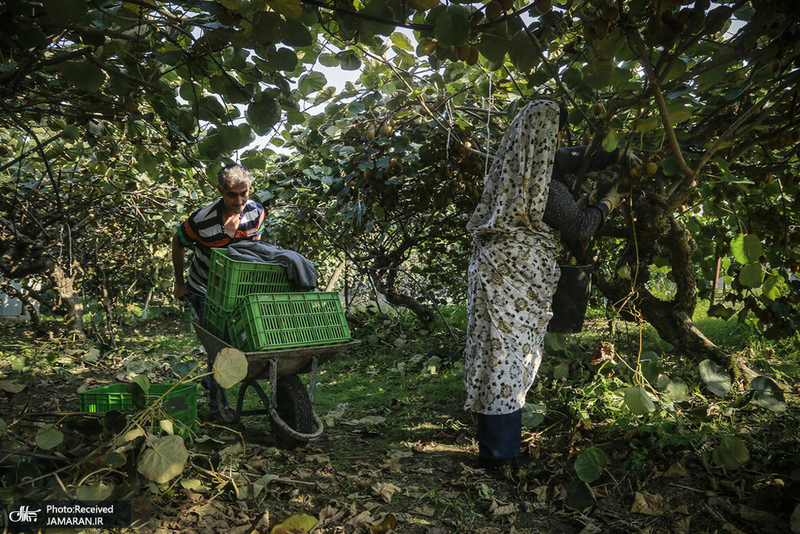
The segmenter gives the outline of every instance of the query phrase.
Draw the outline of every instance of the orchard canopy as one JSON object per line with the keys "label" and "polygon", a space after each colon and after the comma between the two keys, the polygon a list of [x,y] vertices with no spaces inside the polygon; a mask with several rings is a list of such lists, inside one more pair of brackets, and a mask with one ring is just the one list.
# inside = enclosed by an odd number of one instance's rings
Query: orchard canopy
{"label": "orchard canopy", "polygon": [[[430,321],[433,301],[463,300],[470,239],[463,228],[480,195],[483,176],[507,123],[527,100],[542,97],[555,99],[570,109],[570,144],[587,144],[591,150],[620,150],[620,164],[601,175],[582,173],[575,177],[576,192],[618,183],[629,199],[601,238],[576,246],[576,259],[593,262],[596,285],[609,304],[624,316],[653,323],[662,337],[691,358],[731,362],[695,328],[691,318],[698,298],[712,298],[711,314],[754,324],[768,337],[794,336],[800,327],[797,272],[800,242],[798,141],[800,137],[800,6],[792,0],[683,1],[511,0],[444,2],[437,0],[239,0],[170,2],[150,0],[7,0],[0,5],[0,271],[4,280],[20,280],[25,301],[39,300],[80,328],[86,305],[100,306],[110,324],[114,312],[152,288],[167,289],[173,281],[167,247],[175,225],[195,208],[215,198],[213,178],[220,163],[239,160],[257,175],[256,193],[271,215],[270,241],[301,251],[319,264],[332,289],[346,260],[349,289],[360,285]],[[667,277],[673,290],[667,294],[653,292],[652,277]],[[340,72],[351,73],[352,82],[335,83]]]}

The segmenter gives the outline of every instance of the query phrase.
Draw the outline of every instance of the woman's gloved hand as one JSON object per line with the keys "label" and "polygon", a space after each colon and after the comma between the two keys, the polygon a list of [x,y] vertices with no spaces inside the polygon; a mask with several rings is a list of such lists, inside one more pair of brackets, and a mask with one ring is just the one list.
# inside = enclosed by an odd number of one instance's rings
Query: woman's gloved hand
{"label": "woman's gloved hand", "polygon": [[605,193],[605,197],[599,201],[607,205],[609,213],[610,213],[616,209],[622,201],[622,197],[617,190],[617,186],[615,186]]}

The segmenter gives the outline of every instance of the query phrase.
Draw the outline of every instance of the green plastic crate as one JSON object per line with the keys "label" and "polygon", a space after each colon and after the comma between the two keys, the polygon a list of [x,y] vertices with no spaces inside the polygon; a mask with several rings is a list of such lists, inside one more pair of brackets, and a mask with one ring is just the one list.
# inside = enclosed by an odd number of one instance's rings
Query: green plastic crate
{"label": "green plastic crate", "polygon": [[350,341],[350,333],[338,293],[332,292],[311,292],[309,293],[279,293],[250,295],[244,298],[231,317],[229,329],[231,344],[243,351],[248,352],[304,346],[330,344]]}
{"label": "green plastic crate", "polygon": [[288,279],[285,269],[278,264],[237,261],[227,257],[227,249],[211,249],[210,267],[206,295],[206,302],[210,301],[226,311],[232,311],[244,296],[256,293],[291,292],[295,289]]}
{"label": "green plastic crate", "polygon": [[[79,393],[80,410],[84,412],[97,413],[102,413],[114,410],[126,410],[134,408],[133,395],[126,390],[127,384],[113,384]],[[197,419],[197,384],[190,383],[177,385],[171,392],[166,395],[165,400],[175,397],[185,397],[189,408],[184,410],[167,412],[170,416],[188,427],[192,425]],[[150,405],[165,394],[171,388],[173,384],[151,384],[147,396],[146,403]]]}
{"label": "green plastic crate", "polygon": [[204,307],[203,318],[203,327],[212,334],[221,340],[229,343],[228,332],[228,325],[232,311],[222,309],[222,307],[212,302],[206,300]]}
{"label": "green plastic crate", "polygon": [[214,248],[211,252],[209,275],[203,317],[203,325],[208,331],[224,341],[228,341],[227,334],[230,315],[245,296],[258,293],[293,292],[295,287],[289,282],[285,269],[278,264],[237,261],[228,257],[226,249]]}

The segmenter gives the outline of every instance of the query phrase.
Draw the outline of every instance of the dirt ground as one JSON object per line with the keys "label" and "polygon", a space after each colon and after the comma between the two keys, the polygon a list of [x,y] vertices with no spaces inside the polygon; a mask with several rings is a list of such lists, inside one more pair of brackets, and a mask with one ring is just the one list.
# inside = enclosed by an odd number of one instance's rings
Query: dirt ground
{"label": "dirt ground", "polygon": [[[409,534],[494,533],[697,533],[708,532],[791,533],[790,518],[800,501],[798,437],[781,437],[786,418],[799,419],[796,406],[783,415],[750,420],[753,431],[768,449],[752,456],[772,458],[768,469],[758,459],[748,462],[745,469],[729,472],[710,464],[708,451],[684,449],[680,440],[655,442],[641,432],[612,430],[604,424],[585,425],[561,416],[569,407],[553,407],[538,432],[525,435],[526,452],[540,461],[538,468],[511,478],[510,473],[488,473],[477,467],[473,423],[457,404],[433,406],[420,401],[417,426],[402,422],[409,430],[400,437],[393,431],[392,406],[377,407],[365,425],[334,421],[316,442],[293,450],[280,449],[263,419],[257,418],[226,428],[201,420],[184,474],[160,489],[128,472],[138,533],[268,533],[287,520],[301,522],[273,532],[304,532],[307,515],[316,520],[316,534],[399,532]],[[112,363],[82,365],[67,372],[20,376],[5,359],[2,363],[3,380],[36,385],[0,401],[0,412],[9,429],[31,427],[63,418],[52,415],[76,411],[75,392],[79,386],[113,379]],[[573,467],[577,454],[591,446],[599,446],[609,455],[609,468],[590,486],[578,481]],[[179,320],[167,320],[157,327],[184,336]],[[10,445],[4,442],[3,472],[8,472]],[[3,335],[25,337],[21,330]]]}

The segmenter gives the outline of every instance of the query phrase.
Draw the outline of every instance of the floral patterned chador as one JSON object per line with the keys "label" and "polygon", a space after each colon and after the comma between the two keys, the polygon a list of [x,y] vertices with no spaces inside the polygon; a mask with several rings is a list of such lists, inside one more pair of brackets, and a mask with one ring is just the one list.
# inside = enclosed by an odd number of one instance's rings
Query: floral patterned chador
{"label": "floral patterned chador", "polygon": [[497,156],[488,174],[481,200],[467,227],[472,232],[474,248],[469,268],[469,320],[465,354],[467,399],[464,408],[480,414],[505,415],[521,409],[541,363],[544,337],[551,316],[551,302],[560,274],[556,259],[559,245],[558,233],[543,221],[556,152],[560,109],[556,103],[548,100],[538,100],[530,103],[516,116],[498,148]]}

